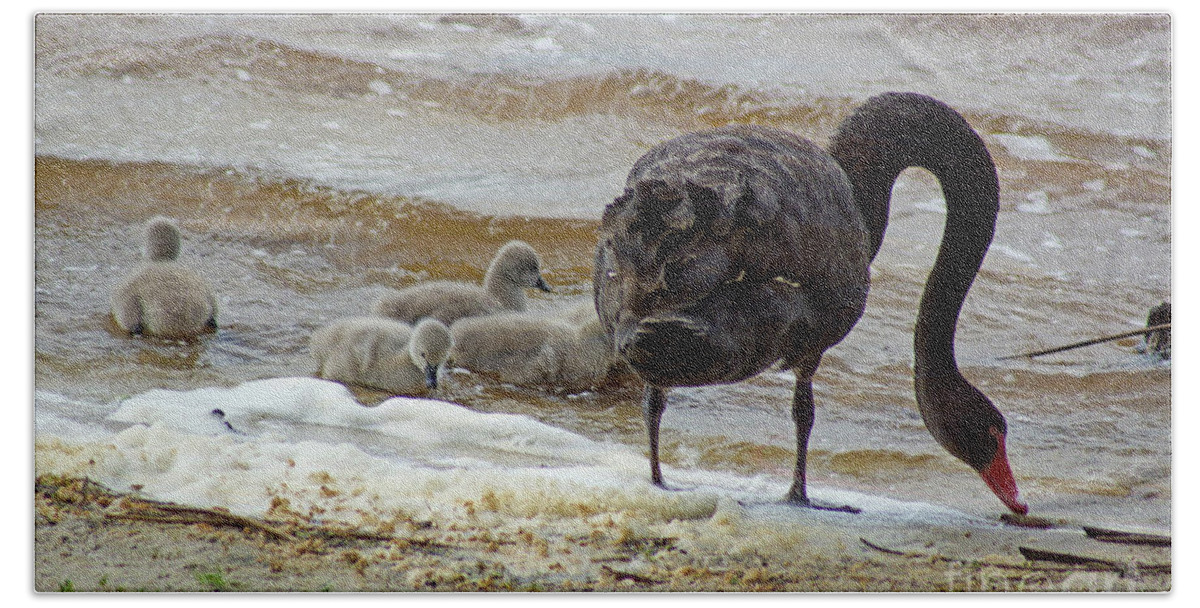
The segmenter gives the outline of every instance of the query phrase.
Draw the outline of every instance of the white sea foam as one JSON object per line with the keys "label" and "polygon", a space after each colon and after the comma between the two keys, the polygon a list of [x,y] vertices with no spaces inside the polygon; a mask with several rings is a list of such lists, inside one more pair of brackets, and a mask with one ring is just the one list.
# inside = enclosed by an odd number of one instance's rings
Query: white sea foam
{"label": "white sea foam", "polygon": [[387,82],[380,80],[374,80],[367,84],[371,90],[378,95],[389,95],[393,93],[393,89]]}
{"label": "white sea foam", "polygon": [[1027,194],[1025,202],[1017,204],[1017,210],[1023,213],[1042,214],[1050,214],[1049,195],[1044,191],[1035,191]]}
{"label": "white sea foam", "polygon": [[535,40],[531,45],[534,50],[558,54],[563,51],[563,47],[553,38],[549,37],[546,37]]}
{"label": "white sea foam", "polygon": [[1012,134],[994,134],[990,137],[1000,144],[1010,154],[1022,160],[1041,162],[1078,162],[1073,159],[1064,155],[1050,142],[1044,136],[1028,136]]}
{"label": "white sea foam", "polygon": [[38,437],[38,472],[84,475],[122,491],[135,486],[153,498],[210,506],[221,505],[240,513],[263,514],[275,496],[287,498],[295,509],[322,509],[325,518],[355,520],[366,512],[378,516],[399,511],[448,518],[467,501],[478,501],[487,493],[500,502],[502,512],[519,517],[561,517],[601,511],[644,513],[649,519],[705,518],[715,506],[715,497],[705,492],[664,492],[651,487],[644,473],[644,458],[625,446],[597,442],[522,416],[478,413],[447,402],[396,397],[375,407],[363,407],[340,384],[307,378],[286,378],[252,382],[231,388],[208,388],[185,392],[154,390],[125,400],[108,419],[133,425],[102,440],[70,441],[47,435]]}
{"label": "white sea foam", "polygon": [[[130,425],[121,431],[103,436],[57,436],[66,425],[40,424],[36,452],[36,472],[83,475],[121,491],[133,488],[152,498],[206,506],[222,506],[247,515],[263,515],[276,498],[285,498],[292,509],[350,523],[383,519],[399,513],[444,521],[462,518],[465,504],[487,502],[499,515],[547,522],[585,518],[604,513],[657,523],[712,518],[720,500],[739,502],[738,512],[762,525],[803,522],[806,518],[846,518],[844,514],[824,514],[779,504],[787,480],[762,476],[749,477],[699,469],[666,467],[675,490],[665,491],[649,484],[644,455],[628,446],[597,441],[518,415],[479,413],[451,403],[428,399],[394,398],[374,407],[364,407],[340,384],[309,378],[259,380],[230,388],[205,388],[186,392],[154,390],[124,400],[108,420]],[[989,523],[956,510],[815,486],[811,494],[822,501],[851,504],[864,510],[851,521],[856,525],[903,525],[914,522],[990,527]],[[64,400],[52,395],[41,395],[44,401]]]}
{"label": "white sea foam", "polygon": [[990,248],[1012,259],[1031,265],[1036,265],[1034,259],[1028,254],[1016,248],[1006,245],[993,243]]}
{"label": "white sea foam", "polygon": [[428,60],[443,58],[443,53],[433,52],[424,52],[405,49],[398,49],[388,53],[388,57],[397,60]]}

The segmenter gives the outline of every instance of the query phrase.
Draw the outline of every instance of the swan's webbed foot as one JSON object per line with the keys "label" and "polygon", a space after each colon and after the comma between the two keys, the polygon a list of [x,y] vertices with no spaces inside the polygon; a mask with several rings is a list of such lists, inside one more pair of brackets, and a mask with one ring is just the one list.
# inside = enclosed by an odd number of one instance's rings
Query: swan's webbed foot
{"label": "swan's webbed foot", "polygon": [[862,509],[848,505],[833,505],[822,503],[809,499],[805,492],[796,492],[794,487],[783,500],[789,504],[817,510],[840,512],[856,514],[861,513]]}
{"label": "swan's webbed foot", "polygon": [[663,483],[659,482],[654,482],[653,485],[660,490],[668,492],[680,492],[687,490],[684,488],[680,488],[672,487],[668,486]]}
{"label": "swan's webbed foot", "polygon": [[819,503],[811,500],[806,503],[799,503],[800,506],[817,510],[840,512],[855,514],[861,513],[863,509],[848,505],[834,505]]}

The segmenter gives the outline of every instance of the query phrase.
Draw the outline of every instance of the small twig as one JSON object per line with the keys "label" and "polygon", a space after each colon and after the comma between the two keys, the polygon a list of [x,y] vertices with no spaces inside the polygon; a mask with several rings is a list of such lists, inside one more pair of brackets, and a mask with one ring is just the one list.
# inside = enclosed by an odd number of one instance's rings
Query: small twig
{"label": "small twig", "polygon": [[1121,569],[1120,565],[1112,561],[1069,553],[1046,550],[1023,546],[1017,548],[1025,558],[1034,561],[1048,561],[1058,563],[1078,565],[1099,565],[1114,569]]}
{"label": "small twig", "polygon": [[1125,332],[1084,341],[1049,349],[1018,354],[1001,357],[998,360],[1008,360],[1020,358],[1031,358],[1037,356],[1061,352],[1101,343],[1112,341],[1128,337],[1147,334],[1152,332],[1171,328],[1171,323],[1165,323]]}
{"label": "small twig", "polygon": [[1082,526],[1087,536],[1102,542],[1156,546],[1171,546],[1171,537],[1155,534],[1128,532],[1088,526]]}
{"label": "small twig", "polygon": [[[330,538],[365,541],[377,541],[384,542],[393,540],[397,537],[393,535],[382,533],[363,531],[353,529],[320,527],[310,528],[314,534]],[[413,544],[420,544],[420,541],[406,538],[405,540]]]}
{"label": "small twig", "polygon": [[1005,524],[1027,528],[1046,529],[1072,525],[1064,520],[1057,521],[1042,517],[1031,515],[1021,515],[1013,513],[1005,512],[998,518]]}
{"label": "small twig", "polygon": [[254,529],[263,532],[269,536],[280,540],[297,541],[296,537],[286,532],[274,528],[261,522],[224,511],[148,501],[126,497],[121,511],[106,513],[107,518],[151,521],[163,523],[181,523],[185,524],[202,523],[214,525]]}
{"label": "small twig", "polygon": [[1066,554],[1061,554],[1024,547],[1018,547],[1022,554],[1027,560],[1056,562],[1065,565],[1056,567],[1055,566],[1011,563],[977,559],[958,558],[933,554],[900,551],[881,546],[860,537],[860,542],[872,549],[886,554],[919,559],[931,559],[1005,569],[1068,572],[1087,570],[1117,571],[1123,574],[1130,572],[1157,573],[1162,572],[1170,572],[1171,564],[1157,564],[1126,566],[1110,561]]}
{"label": "small twig", "polygon": [[634,557],[630,555],[612,555],[610,556],[604,556],[591,558],[591,563],[603,563],[607,562],[611,563],[618,562],[629,563]]}
{"label": "small twig", "polygon": [[1123,577],[1131,574],[1154,573],[1171,573],[1171,564],[1124,564],[1109,560],[1068,553],[1038,549],[1030,547],[1020,546],[1019,550],[1027,559],[1077,565],[1092,566],[1117,572]]}
{"label": "small twig", "polygon": [[868,547],[877,551],[893,555],[916,557],[924,557],[917,554],[911,554],[901,551],[884,547],[873,543],[864,538],[860,537],[860,542],[861,542]]}

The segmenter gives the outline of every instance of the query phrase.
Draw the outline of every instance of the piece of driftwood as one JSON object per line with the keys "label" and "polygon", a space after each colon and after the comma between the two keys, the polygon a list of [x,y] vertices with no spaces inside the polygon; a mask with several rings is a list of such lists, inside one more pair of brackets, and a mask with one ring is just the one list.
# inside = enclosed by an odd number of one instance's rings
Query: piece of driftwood
{"label": "piece of driftwood", "polygon": [[1080,527],[1087,536],[1096,540],[1105,542],[1135,545],[1162,546],[1167,547],[1171,546],[1171,537],[1165,535],[1122,531],[1092,526],[1076,524],[1066,520],[1057,520],[1036,516],[1005,513],[1000,516],[1000,520],[1006,524],[1023,527],[1043,529],[1073,527]]}
{"label": "piece of driftwood", "polygon": [[1000,516],[1000,520],[1004,523],[1010,525],[1028,528],[1045,529],[1059,527],[1066,524],[1065,522],[1053,520],[1039,516],[1015,514],[1016,513],[1005,513]]}
{"label": "piece of driftwood", "polygon": [[1008,360],[1022,358],[1030,358],[1043,355],[1056,353],[1120,339],[1170,329],[1171,323],[1166,323],[1143,328],[1101,337],[1053,348],[1000,357],[999,360]]}
{"label": "piece of driftwood", "polygon": [[933,559],[951,562],[1014,570],[1063,571],[1096,570],[1117,572],[1126,575],[1133,571],[1141,573],[1171,573],[1171,564],[1124,565],[1113,561],[1027,547],[1019,547],[1020,552],[1029,561],[1050,562],[1059,566],[1042,564],[1012,563],[970,558],[961,558],[932,554],[902,551],[882,546],[860,537],[860,542],[871,549],[886,554],[909,558],[924,559]]}
{"label": "piece of driftwood", "polygon": [[1164,535],[1121,531],[1089,526],[1082,526],[1087,536],[1103,542],[1137,545],[1162,546],[1167,547],[1171,546],[1171,537]]}
{"label": "piece of driftwood", "polygon": [[1106,567],[1113,570],[1123,570],[1124,566],[1114,561],[1080,555],[1072,553],[1054,551],[1023,546],[1017,548],[1025,558],[1032,561],[1046,561],[1058,563],[1077,565],[1092,565]]}
{"label": "piece of driftwood", "polygon": [[599,564],[608,563],[627,563],[633,560],[633,555],[609,555],[607,556],[603,556],[591,558],[590,562]]}
{"label": "piece of driftwood", "polygon": [[1021,546],[1017,549],[1028,559],[1032,561],[1045,561],[1065,564],[1086,566],[1106,569],[1117,572],[1124,576],[1133,573],[1171,573],[1171,564],[1127,564],[1105,559],[1065,552]]}
{"label": "piece of driftwood", "polygon": [[295,536],[259,521],[249,518],[236,515],[222,509],[212,509],[193,507],[129,497],[125,497],[121,501],[118,508],[105,513],[105,517],[113,519],[139,520],[166,523],[196,524],[201,523],[215,526],[232,527],[259,531],[274,539],[292,541],[298,540]]}
{"label": "piece of driftwood", "polygon": [[972,564],[991,567],[1021,570],[1041,570],[1045,569],[1056,570],[1077,570],[1077,568],[1044,568],[1031,566],[1027,564],[1001,562],[972,558],[960,558],[935,554],[931,554],[898,550],[879,545],[861,537],[859,542],[871,549],[886,554],[908,558],[936,560],[966,564]]}
{"label": "piece of driftwood", "polygon": [[860,537],[860,542],[869,548],[883,553],[900,556],[911,557],[929,557],[926,555],[921,555],[888,548],[871,542],[864,538]]}
{"label": "piece of driftwood", "polygon": [[[79,478],[79,494],[89,502],[100,496],[115,500],[104,513],[105,518],[119,520],[138,520],[158,523],[199,524],[247,529],[261,532],[273,539],[296,542],[304,538],[318,538],[338,540],[386,542],[398,539],[394,534],[361,530],[351,527],[314,523],[262,520],[236,515],[221,507],[207,508],[187,506],[115,492],[87,478]],[[403,541],[409,545],[426,550],[441,550],[451,548],[450,545],[431,539],[415,537],[403,537]],[[36,486],[41,492],[51,493],[63,484],[43,483],[40,477]],[[412,524],[419,529],[426,529],[432,526],[431,522],[416,521]]]}

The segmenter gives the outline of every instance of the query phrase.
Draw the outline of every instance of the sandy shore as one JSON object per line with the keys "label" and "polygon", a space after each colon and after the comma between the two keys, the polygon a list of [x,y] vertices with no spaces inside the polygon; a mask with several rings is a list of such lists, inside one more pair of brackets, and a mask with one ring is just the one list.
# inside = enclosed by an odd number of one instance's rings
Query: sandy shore
{"label": "sandy shore", "polygon": [[[35,486],[35,591],[277,592],[286,591],[376,592],[385,591],[549,591],[553,592],[694,591],[1170,591],[1170,548],[1090,543],[1070,552],[1102,561],[1072,564],[1037,561],[986,551],[1003,545],[984,533],[934,531],[882,532],[867,546],[863,530],[827,526],[805,529],[803,550],[790,559],[769,561],[750,552],[680,543],[676,538],[642,537],[616,526],[579,536],[554,535],[535,530],[502,530],[466,524],[442,527],[423,521],[391,522],[388,529],[364,530],[315,525],[288,515],[284,504],[265,520],[238,517],[222,511],[152,502],[113,492],[90,481],[42,475]],[[1042,530],[1016,531],[1030,544],[1070,549],[1067,544],[1091,541]],[[712,518],[731,517],[718,511]]]}

